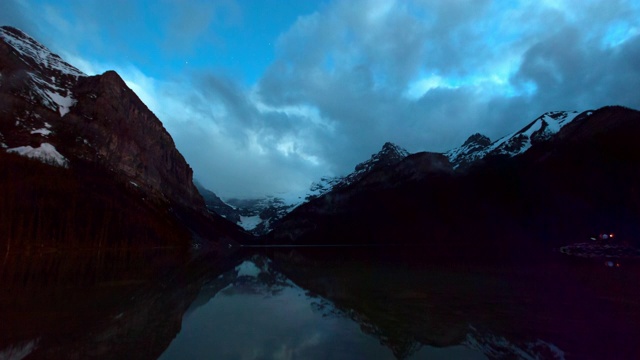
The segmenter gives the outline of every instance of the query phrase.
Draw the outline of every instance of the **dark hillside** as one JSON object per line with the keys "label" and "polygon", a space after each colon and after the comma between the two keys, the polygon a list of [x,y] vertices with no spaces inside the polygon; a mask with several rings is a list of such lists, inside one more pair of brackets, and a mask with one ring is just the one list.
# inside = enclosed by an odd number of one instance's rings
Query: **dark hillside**
{"label": "dark hillside", "polygon": [[410,250],[420,258],[451,256],[478,258],[531,257],[538,253],[550,253],[555,247],[584,240],[600,232],[615,232],[624,241],[637,244],[640,237],[640,150],[640,112],[620,107],[605,107],[573,122],[547,141],[536,143],[525,154],[513,157],[492,155],[464,171],[452,172],[435,157],[410,156],[393,167],[387,167],[378,174],[374,173],[347,188],[335,190],[300,207],[284,218],[266,240],[277,243],[334,244],[398,244],[418,246],[421,250]]}
{"label": "dark hillside", "polygon": [[110,176],[98,167],[87,163],[68,169],[52,166],[17,155],[0,152],[0,166],[3,170],[0,174],[0,242],[3,249],[15,250],[57,248],[121,247],[168,246],[185,245],[189,244],[190,234],[172,215],[168,203],[151,203],[133,185],[127,187],[110,180]]}

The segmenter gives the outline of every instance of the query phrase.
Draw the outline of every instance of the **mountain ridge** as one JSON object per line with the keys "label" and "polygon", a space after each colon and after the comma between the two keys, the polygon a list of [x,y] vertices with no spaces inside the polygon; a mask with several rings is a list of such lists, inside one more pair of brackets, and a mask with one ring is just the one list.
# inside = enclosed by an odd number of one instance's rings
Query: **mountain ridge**
{"label": "mountain ridge", "polygon": [[[632,240],[640,231],[632,219],[640,215],[637,205],[640,201],[635,185],[640,179],[640,151],[634,138],[640,135],[640,112],[619,106],[608,106],[593,111],[545,113],[518,131],[489,144],[488,137],[474,135],[464,144],[473,146],[480,156],[454,169],[450,154],[415,153],[395,165],[372,173],[346,188],[333,190],[300,206],[283,218],[265,241],[277,243],[334,243],[349,242],[419,244],[434,253],[455,256],[484,257],[488,259],[531,251],[536,254],[547,251],[552,244],[560,245],[570,237],[588,237],[600,231],[617,231]],[[507,244],[499,240],[510,235],[521,240]],[[549,118],[560,124],[556,128],[544,125]],[[470,239],[483,239],[474,243]]]}
{"label": "mountain ridge", "polygon": [[446,156],[449,158],[455,169],[459,168],[463,169],[484,158],[490,156],[507,156],[511,157],[525,153],[534,143],[547,140],[552,136],[556,134],[566,125],[580,117],[589,116],[593,111],[589,110],[580,112],[576,111],[551,111],[543,114],[519,130],[496,140],[491,142],[489,138],[479,133],[471,135],[460,147],[445,152]]}

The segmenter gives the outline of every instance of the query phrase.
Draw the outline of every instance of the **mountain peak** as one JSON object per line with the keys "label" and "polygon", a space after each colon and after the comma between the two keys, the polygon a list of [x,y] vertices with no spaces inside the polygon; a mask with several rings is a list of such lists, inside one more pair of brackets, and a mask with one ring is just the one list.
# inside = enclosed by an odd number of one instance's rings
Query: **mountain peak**
{"label": "mountain peak", "polygon": [[46,76],[69,76],[78,77],[86,75],[75,67],[66,62],[43,45],[22,31],[16,28],[8,26],[2,26],[0,29],[0,39],[12,47],[19,58],[33,69],[41,72],[46,71],[52,73]]}
{"label": "mountain peak", "polygon": [[398,156],[403,158],[409,155],[409,152],[403,148],[395,144],[390,142],[386,142],[383,146],[381,150],[378,154],[388,154],[392,156]]}
{"label": "mountain peak", "polygon": [[378,153],[372,155],[370,159],[359,164],[355,168],[355,172],[351,175],[359,173],[365,173],[382,166],[392,165],[400,161],[410,154],[409,152],[397,145],[390,142],[386,142]]}
{"label": "mountain peak", "polygon": [[372,171],[385,166],[390,166],[400,162],[410,154],[407,150],[391,142],[385,142],[379,152],[371,155],[370,159],[356,165],[354,172],[346,176],[328,177],[324,177],[318,182],[313,182],[306,199],[309,200],[323,195],[333,190],[346,187],[358,181]]}
{"label": "mountain peak", "polygon": [[35,41],[26,34],[20,30],[14,27],[10,26],[0,26],[0,30],[1,29],[9,33],[13,34],[18,37],[21,37],[30,39],[34,41]]}
{"label": "mountain peak", "polygon": [[581,114],[590,115],[592,112],[564,111],[551,111],[543,114],[518,131],[503,137],[491,143],[489,138],[480,134],[475,134],[471,136],[465,141],[461,147],[451,150],[445,154],[454,166],[454,168],[465,167],[489,155],[505,155],[511,157],[524,153],[536,143],[548,140],[552,136],[559,132],[561,128],[575,120]]}
{"label": "mountain peak", "polygon": [[472,163],[484,155],[486,150],[491,144],[490,138],[479,133],[475,133],[468,138],[460,147],[450,151],[445,154],[449,159],[452,164],[456,167]]}
{"label": "mountain peak", "polygon": [[477,146],[484,147],[488,146],[492,143],[491,142],[490,138],[484,135],[479,133],[476,133],[472,135],[463,143],[463,147],[466,146]]}

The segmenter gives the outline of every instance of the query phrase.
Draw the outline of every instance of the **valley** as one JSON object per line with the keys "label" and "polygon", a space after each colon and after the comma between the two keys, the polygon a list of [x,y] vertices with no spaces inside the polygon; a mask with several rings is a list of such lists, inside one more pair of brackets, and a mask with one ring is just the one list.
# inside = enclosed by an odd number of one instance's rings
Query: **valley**
{"label": "valley", "polygon": [[[460,146],[444,151],[410,151],[391,141],[383,142],[379,151],[355,164],[351,173],[319,177],[297,196],[270,193],[262,197],[221,196],[198,180],[167,128],[116,70],[88,76],[17,27],[2,26],[0,38],[0,359],[80,359],[93,358],[168,359],[221,357],[228,359],[362,358],[389,359],[462,358],[475,359],[530,359],[639,358],[640,350],[634,343],[640,331],[640,166],[640,110],[612,104],[587,110],[556,110],[518,121],[527,125],[494,140],[480,133],[472,133]],[[289,143],[278,160],[284,163],[299,148]],[[307,155],[304,167],[314,170],[323,161]],[[205,153],[203,157],[236,156],[223,153]],[[266,165],[255,181],[270,174]]]}

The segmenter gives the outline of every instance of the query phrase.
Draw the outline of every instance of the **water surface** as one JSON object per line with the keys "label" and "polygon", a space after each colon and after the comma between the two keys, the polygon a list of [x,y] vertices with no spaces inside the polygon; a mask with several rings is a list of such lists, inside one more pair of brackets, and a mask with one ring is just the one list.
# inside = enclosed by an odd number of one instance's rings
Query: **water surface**
{"label": "water surface", "polygon": [[311,250],[282,249],[268,253],[238,253],[229,257],[208,256],[196,259],[170,251],[128,252],[124,251],[53,254],[11,254],[3,259],[0,275],[0,359],[84,359],[91,358],[170,359],[353,359],[522,358],[526,359],[639,358],[640,352],[636,340],[640,335],[640,265],[630,262],[607,264],[598,260],[574,259],[558,255],[533,263],[493,263],[489,264],[446,261],[435,263],[381,259],[360,249],[354,255],[344,251],[323,250],[321,257]]}

